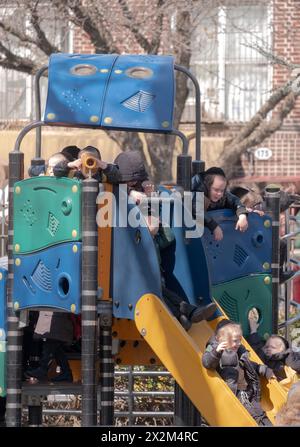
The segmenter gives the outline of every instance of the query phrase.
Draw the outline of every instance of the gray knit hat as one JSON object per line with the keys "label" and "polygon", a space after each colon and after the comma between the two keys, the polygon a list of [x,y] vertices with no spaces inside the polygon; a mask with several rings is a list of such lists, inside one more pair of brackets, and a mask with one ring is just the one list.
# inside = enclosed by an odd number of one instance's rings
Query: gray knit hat
{"label": "gray knit hat", "polygon": [[114,162],[118,167],[121,175],[121,182],[138,181],[143,181],[148,179],[148,175],[145,168],[141,153],[138,151],[127,151],[119,154],[116,158]]}

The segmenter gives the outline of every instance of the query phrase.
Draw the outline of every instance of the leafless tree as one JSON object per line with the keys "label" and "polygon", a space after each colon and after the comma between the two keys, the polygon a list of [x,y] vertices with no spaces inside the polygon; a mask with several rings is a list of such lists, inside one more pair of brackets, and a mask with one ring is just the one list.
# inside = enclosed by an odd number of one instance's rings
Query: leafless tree
{"label": "leafless tree", "polygon": [[[50,54],[63,51],[68,29],[72,27],[88,36],[96,53],[132,53],[173,54],[177,64],[190,68],[191,59],[191,45],[195,29],[200,22],[208,17],[212,18],[216,7],[225,3],[220,0],[54,0],[0,0],[0,66],[32,74],[47,61]],[[246,148],[260,143],[280,127],[284,119],[294,107],[298,92],[291,80],[271,94],[269,98],[257,113],[227,145],[219,162],[228,172],[230,178],[233,174],[233,167],[240,164],[240,156]],[[130,148],[148,152],[151,162],[149,168],[155,181],[168,180],[172,177],[172,162],[175,146],[174,137],[145,134],[146,149],[138,133],[110,132],[109,134],[123,149]],[[186,77],[179,73],[176,76],[176,103],[173,127],[178,128],[189,92]],[[280,108],[279,112],[271,119],[266,120],[273,108]],[[64,28],[66,33],[58,32]],[[63,39],[57,39],[60,33]]]}

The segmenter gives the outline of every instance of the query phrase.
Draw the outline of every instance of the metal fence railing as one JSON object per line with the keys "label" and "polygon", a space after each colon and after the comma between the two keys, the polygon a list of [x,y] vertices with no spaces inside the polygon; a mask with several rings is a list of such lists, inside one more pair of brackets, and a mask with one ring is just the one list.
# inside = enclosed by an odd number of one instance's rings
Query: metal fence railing
{"label": "metal fence railing", "polygon": [[[116,386],[115,389],[115,425],[145,425],[145,419],[148,419],[147,425],[174,425],[174,381],[168,371],[164,370],[140,370],[139,367],[124,367],[120,369],[116,366],[115,375]],[[75,416],[81,418],[80,402],[76,401],[76,395],[71,395],[55,394],[49,390],[47,401],[43,406],[43,416]],[[28,413],[28,409],[23,407],[24,416]],[[78,395],[80,395],[81,389],[79,386],[78,391]],[[136,389],[137,385],[144,390]],[[149,422],[150,417],[153,423]]]}
{"label": "metal fence railing", "polygon": [[[282,286],[282,293],[281,298],[284,303],[284,320],[279,325],[279,329],[284,329],[285,337],[291,343],[291,327],[300,320],[300,298],[296,287],[294,287],[294,281],[300,274],[300,259],[296,249],[296,238],[299,237],[300,231],[298,219],[293,215],[291,215],[291,209],[285,210],[285,235],[281,237],[281,240],[286,240],[286,256],[285,269],[291,270],[292,265],[296,266],[297,270],[291,280],[286,282]],[[291,206],[295,209],[300,207],[298,203]],[[290,313],[291,306],[294,307],[294,311],[292,315]]]}

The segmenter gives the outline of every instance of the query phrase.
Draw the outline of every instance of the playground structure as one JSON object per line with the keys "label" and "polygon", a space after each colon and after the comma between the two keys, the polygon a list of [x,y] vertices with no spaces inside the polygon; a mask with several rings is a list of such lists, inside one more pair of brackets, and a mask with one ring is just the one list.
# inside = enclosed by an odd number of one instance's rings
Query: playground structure
{"label": "playground structure", "polygon": [[[204,368],[201,359],[206,343],[219,320],[226,316],[241,323],[245,334],[248,330],[247,317],[250,309],[257,308],[261,322],[260,329],[262,336],[277,331],[279,258],[278,234],[279,190],[271,187],[267,193],[271,217],[249,216],[249,230],[244,234],[232,230],[234,218],[228,209],[213,213],[226,233],[223,241],[216,243],[207,230],[202,238],[187,239],[185,235],[187,228],[175,226],[174,205],[170,199],[171,220],[176,242],[164,253],[162,261],[166,276],[166,285],[195,305],[200,295],[205,305],[214,298],[221,306],[211,321],[194,324],[187,333],[162,302],[160,270],[152,238],[144,225],[137,228],[121,226],[118,200],[116,211],[116,226],[96,228],[97,203],[109,185],[99,184],[91,177],[83,181],[40,177],[23,180],[23,155],[19,147],[26,133],[36,128],[37,136],[36,156],[32,161],[33,166],[45,164],[41,154],[41,127],[47,125],[115,129],[127,131],[149,131],[178,136],[182,142],[183,153],[177,159],[177,185],[184,190],[190,191],[191,175],[202,171],[205,165],[200,159],[200,91],[197,81],[186,69],[175,65],[171,56],[69,55],[58,54],[51,56],[49,66],[41,69],[36,77],[37,120],[22,130],[10,155],[9,204],[8,273],[1,271],[2,297],[7,281],[7,331],[5,325],[6,319],[1,320],[1,396],[7,396],[6,421],[8,426],[21,426],[21,398],[26,388],[22,386],[21,365],[22,333],[18,326],[20,310],[48,308],[82,314],[82,383],[80,389],[82,396],[82,426],[111,425],[113,421],[114,389],[114,363],[128,365],[164,365],[174,378],[181,389],[211,426],[257,426],[255,421],[217,374]],[[196,160],[187,155],[188,143],[184,135],[172,126],[174,95],[174,68],[191,78],[196,90]],[[286,397],[286,392],[278,382],[263,382],[262,405],[271,421]],[[47,69],[49,80],[45,117],[42,122],[38,80]],[[261,361],[244,341],[254,361]],[[97,341],[99,345],[99,373],[97,366]],[[119,349],[113,356],[113,339]],[[127,214],[135,207],[128,203]],[[231,412],[223,412],[225,404]],[[8,372],[5,385],[5,364]],[[65,389],[71,390],[75,383]]]}

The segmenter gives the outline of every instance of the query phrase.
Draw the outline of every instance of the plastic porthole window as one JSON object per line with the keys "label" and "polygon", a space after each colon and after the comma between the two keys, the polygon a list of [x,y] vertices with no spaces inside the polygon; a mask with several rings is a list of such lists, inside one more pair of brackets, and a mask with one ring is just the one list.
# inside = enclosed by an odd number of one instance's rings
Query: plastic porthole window
{"label": "plastic porthole window", "polygon": [[78,76],[89,76],[94,75],[97,71],[97,67],[93,66],[95,65],[85,64],[77,64],[70,69],[71,74]]}
{"label": "plastic porthole window", "polygon": [[137,79],[142,79],[149,78],[153,76],[153,71],[150,69],[145,67],[139,66],[135,66],[137,67],[132,67],[126,70],[125,74],[129,77]]}

